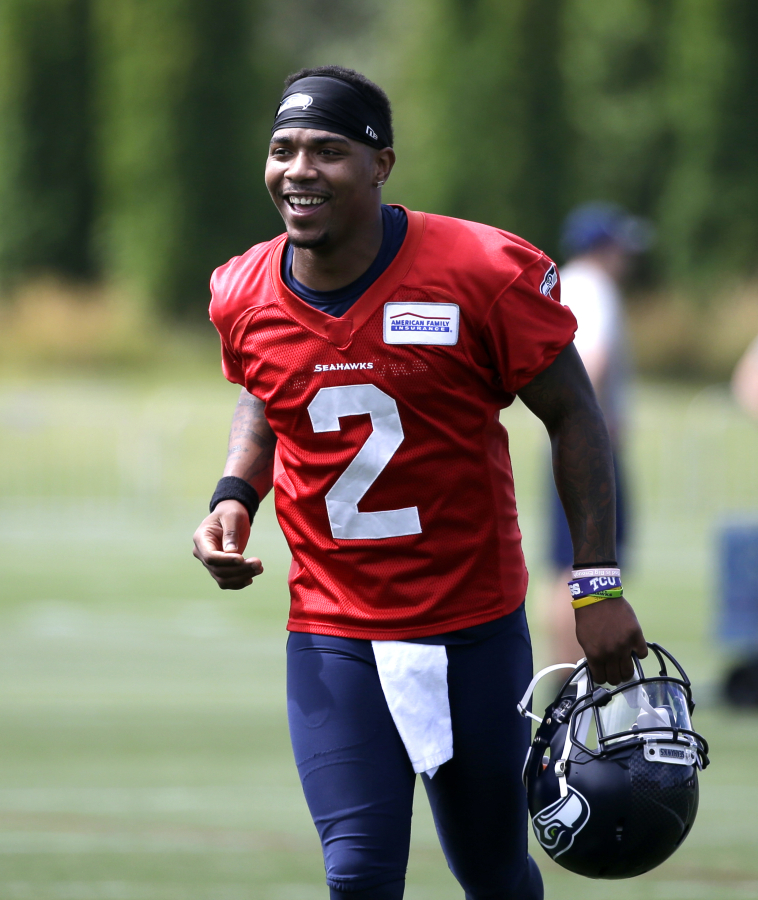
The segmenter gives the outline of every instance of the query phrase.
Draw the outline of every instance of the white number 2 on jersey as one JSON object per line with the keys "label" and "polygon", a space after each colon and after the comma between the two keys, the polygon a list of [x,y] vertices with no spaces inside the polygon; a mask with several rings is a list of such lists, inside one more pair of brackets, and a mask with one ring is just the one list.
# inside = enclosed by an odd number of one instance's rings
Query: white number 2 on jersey
{"label": "white number 2 on jersey", "polygon": [[357,505],[386,466],[404,439],[404,434],[395,400],[371,383],[322,388],[307,408],[315,433],[340,431],[340,417],[364,414],[370,414],[373,432],[325,497],[333,537],[345,540],[378,539],[422,533],[417,507],[371,512],[359,512]]}

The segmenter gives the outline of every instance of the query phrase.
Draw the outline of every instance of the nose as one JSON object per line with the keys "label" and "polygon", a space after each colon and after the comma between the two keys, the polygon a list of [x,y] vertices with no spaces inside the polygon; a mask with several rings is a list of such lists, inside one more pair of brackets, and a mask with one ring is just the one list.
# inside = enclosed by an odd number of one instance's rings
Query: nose
{"label": "nose", "polygon": [[303,149],[294,154],[291,159],[286,171],[285,176],[289,180],[299,182],[316,179],[318,174],[313,164],[309,153]]}

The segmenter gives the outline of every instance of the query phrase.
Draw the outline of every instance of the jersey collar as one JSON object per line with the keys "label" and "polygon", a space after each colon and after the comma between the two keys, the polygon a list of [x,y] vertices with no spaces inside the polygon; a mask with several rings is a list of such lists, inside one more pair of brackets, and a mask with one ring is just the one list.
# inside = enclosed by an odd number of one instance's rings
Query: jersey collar
{"label": "jersey collar", "polygon": [[391,264],[343,316],[336,318],[312,307],[287,288],[281,277],[282,254],[286,245],[286,234],[281,236],[270,256],[270,279],[276,296],[293,318],[306,328],[318,334],[342,350],[348,346],[354,333],[364,324],[381,304],[390,298],[413,264],[424,232],[425,218],[423,213],[402,208],[408,217],[408,229],[402,245]]}

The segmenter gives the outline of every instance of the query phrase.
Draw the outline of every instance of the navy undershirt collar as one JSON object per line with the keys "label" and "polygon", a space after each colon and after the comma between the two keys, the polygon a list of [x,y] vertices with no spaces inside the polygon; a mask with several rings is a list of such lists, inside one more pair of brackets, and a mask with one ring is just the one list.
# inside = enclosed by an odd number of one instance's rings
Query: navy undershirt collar
{"label": "navy undershirt collar", "polygon": [[329,291],[316,291],[299,282],[292,274],[293,248],[288,242],[282,260],[282,278],[286,286],[306,303],[323,312],[335,317],[342,317],[352,306],[384,272],[392,262],[400,249],[407,233],[408,221],[406,213],[402,208],[382,205],[383,233],[382,243],[378,253],[372,264],[360,277],[350,284],[340,289]]}

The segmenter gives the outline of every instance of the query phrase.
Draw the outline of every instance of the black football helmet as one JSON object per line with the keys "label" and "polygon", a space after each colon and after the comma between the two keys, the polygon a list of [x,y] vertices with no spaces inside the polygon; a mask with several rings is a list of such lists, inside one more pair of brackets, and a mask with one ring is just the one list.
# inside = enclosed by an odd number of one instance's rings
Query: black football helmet
{"label": "black football helmet", "polygon": [[[634,657],[636,676],[618,687],[600,686],[593,682],[587,662],[549,666],[535,676],[521,701],[518,711],[540,723],[526,758],[523,775],[534,832],[540,844],[554,861],[571,871],[592,878],[615,879],[633,877],[653,869],[671,855],[685,839],[695,821],[698,805],[698,770],[708,766],[708,743],[691,728],[693,706],[690,681],[677,661],[659,644],[647,643],[652,652],[647,660],[659,665],[658,675],[646,676],[638,657]],[[527,709],[536,684],[545,674],[563,668],[574,669],[541,720]]]}

